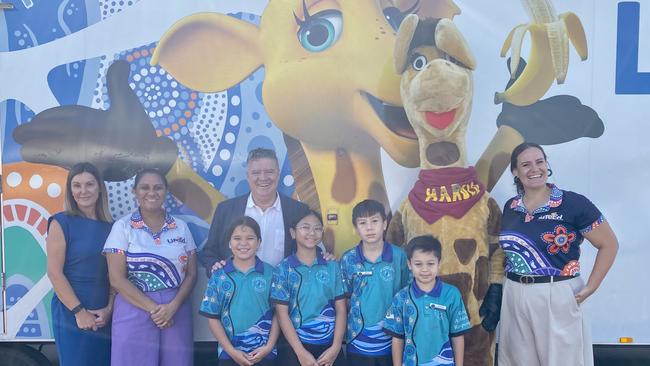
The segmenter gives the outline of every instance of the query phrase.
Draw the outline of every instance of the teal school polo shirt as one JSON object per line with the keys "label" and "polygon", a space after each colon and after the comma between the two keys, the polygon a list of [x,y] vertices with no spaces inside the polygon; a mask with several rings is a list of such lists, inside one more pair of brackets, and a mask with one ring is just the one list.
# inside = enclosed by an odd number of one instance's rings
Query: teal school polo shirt
{"label": "teal school polo shirt", "polygon": [[[268,341],[272,320],[273,312],[269,301],[273,272],[272,266],[256,258],[255,266],[245,273],[238,270],[233,264],[232,260],[228,260],[225,266],[214,273],[210,279],[200,306],[199,314],[211,318],[220,319],[228,337],[235,348],[247,353],[265,345]],[[220,359],[230,359],[228,355],[219,344],[218,353]],[[272,359],[277,356],[276,348],[265,358]]]}
{"label": "teal school polo shirt", "polygon": [[343,284],[338,263],[334,261],[326,261],[319,253],[313,264],[309,266],[302,264],[295,254],[286,258],[278,264],[274,272],[271,293],[271,302],[288,305],[290,318],[302,343],[321,345],[328,345],[332,343],[335,324],[335,301],[344,298]]}
{"label": "teal school polo shirt", "polygon": [[402,249],[394,245],[384,242],[381,256],[375,262],[371,262],[364,256],[361,243],[345,252],[341,258],[340,266],[344,281],[346,294],[350,299],[347,326],[347,352],[373,357],[391,355],[391,337],[382,330],[384,317],[396,293],[408,284],[410,277],[406,255]]}
{"label": "teal school polo shirt", "polygon": [[455,287],[437,279],[434,288],[428,293],[421,290],[414,280],[411,285],[399,291],[394,298],[392,304],[385,317],[384,330],[393,337],[404,338],[403,364],[407,366],[426,365],[453,365],[454,361],[450,338],[467,332],[471,327],[459,290]]}

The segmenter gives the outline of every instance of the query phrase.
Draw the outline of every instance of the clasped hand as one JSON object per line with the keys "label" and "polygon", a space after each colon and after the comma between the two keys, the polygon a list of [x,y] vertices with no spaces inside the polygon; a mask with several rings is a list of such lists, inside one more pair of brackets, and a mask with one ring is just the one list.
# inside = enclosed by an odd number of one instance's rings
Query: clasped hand
{"label": "clasped hand", "polygon": [[150,311],[150,316],[153,322],[161,329],[165,329],[171,327],[173,324],[173,317],[176,311],[177,311],[177,307],[171,303],[166,304],[158,304],[154,309]]}

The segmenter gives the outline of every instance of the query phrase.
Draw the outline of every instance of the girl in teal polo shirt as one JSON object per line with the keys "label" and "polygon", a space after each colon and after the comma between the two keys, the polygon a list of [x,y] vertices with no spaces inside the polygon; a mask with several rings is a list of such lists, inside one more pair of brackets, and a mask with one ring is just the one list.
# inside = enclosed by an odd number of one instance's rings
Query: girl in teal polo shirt
{"label": "girl in teal polo shirt", "polygon": [[261,241],[260,228],[255,220],[247,216],[243,216],[234,221],[229,230],[229,245],[233,255],[222,268],[213,273],[206,290],[199,313],[209,318],[209,326],[219,345],[219,366],[229,365],[260,365],[269,366],[273,365],[277,354],[275,344],[279,334],[279,327],[269,302],[273,267],[257,258],[256,253]]}
{"label": "girl in teal polo shirt", "polygon": [[346,309],[343,282],[337,261],[325,261],[317,247],[323,237],[323,223],[319,214],[311,210],[304,213],[289,230],[296,243],[296,253],[281,261],[274,273],[271,294],[271,302],[275,304],[278,321],[288,344],[287,348],[280,346],[279,364],[284,366],[301,365],[343,365],[341,347],[346,325]]}

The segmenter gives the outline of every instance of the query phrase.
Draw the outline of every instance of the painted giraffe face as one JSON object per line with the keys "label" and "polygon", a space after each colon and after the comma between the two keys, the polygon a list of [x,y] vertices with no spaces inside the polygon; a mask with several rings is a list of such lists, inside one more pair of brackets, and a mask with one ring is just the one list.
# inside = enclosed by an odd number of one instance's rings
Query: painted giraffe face
{"label": "painted giraffe face", "polygon": [[[271,2],[263,16],[260,29],[266,73],[262,98],[269,113],[283,131],[304,142],[325,148],[344,146],[355,146],[370,139],[383,147],[395,159],[404,165],[413,165],[418,143],[401,107],[399,92],[399,77],[391,68],[392,59],[390,54],[395,38],[395,31],[375,1],[306,1],[303,8],[301,0]],[[288,101],[293,107],[287,108]]]}
{"label": "painted giraffe face", "polygon": [[[261,66],[265,66],[265,79],[263,87],[263,100],[270,117],[287,134],[317,148],[332,150],[340,147],[353,149],[359,146],[380,145],[399,163],[406,166],[416,166],[418,162],[417,141],[401,107],[399,91],[399,76],[392,69],[392,55],[396,29],[407,10],[416,11],[417,0],[361,0],[349,1],[323,0],[271,0],[264,11],[259,27],[223,14],[213,13],[199,13],[179,21],[162,38],[152,58],[152,63],[160,63],[170,74],[189,87],[200,91],[211,92],[224,90],[240,82]],[[420,8],[450,17],[459,12],[451,0],[435,2],[440,5],[423,4]]]}

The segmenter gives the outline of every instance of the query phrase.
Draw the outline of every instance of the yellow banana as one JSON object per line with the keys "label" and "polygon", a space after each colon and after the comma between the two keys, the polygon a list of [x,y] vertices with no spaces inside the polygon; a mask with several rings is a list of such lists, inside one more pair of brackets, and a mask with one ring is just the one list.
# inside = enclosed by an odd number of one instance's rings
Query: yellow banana
{"label": "yellow banana", "polygon": [[563,83],[567,73],[569,61],[569,54],[568,45],[570,41],[583,61],[587,58],[587,45],[585,33],[579,18],[573,13],[564,13],[557,16],[551,0],[521,0],[531,20],[531,23],[519,25],[512,30],[506,39],[501,51],[501,57],[505,57],[509,48],[511,52],[511,76],[514,78],[520,59],[521,46],[526,33],[530,32],[531,48],[528,58],[528,64],[519,77],[505,92],[495,94],[495,103],[507,102],[520,106],[529,105],[540,99],[550,87],[555,79],[559,85]]}

